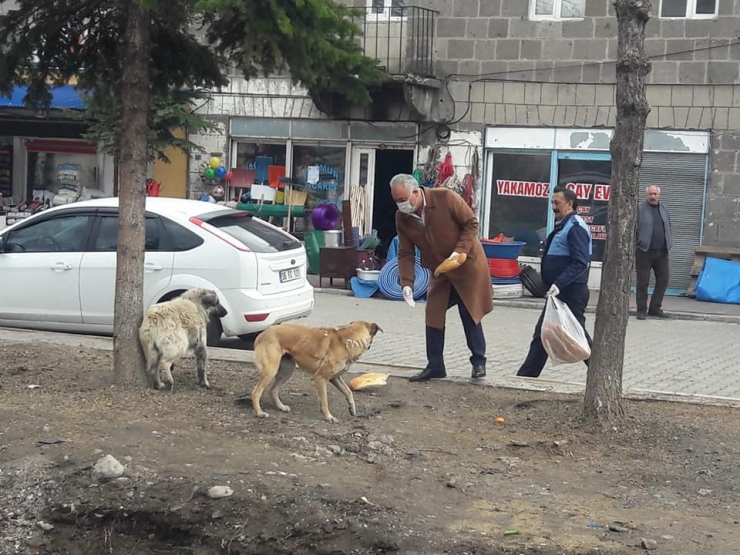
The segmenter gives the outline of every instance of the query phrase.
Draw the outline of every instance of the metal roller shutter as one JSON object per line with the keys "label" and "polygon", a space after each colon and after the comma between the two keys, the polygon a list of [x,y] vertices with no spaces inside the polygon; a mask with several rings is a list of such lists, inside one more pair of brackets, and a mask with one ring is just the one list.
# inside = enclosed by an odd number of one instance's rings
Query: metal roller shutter
{"label": "metal roller shutter", "polygon": [[[670,253],[670,274],[669,289],[685,292],[690,283],[690,273],[694,260],[694,248],[700,245],[700,237],[702,226],[702,215],[705,187],[707,155],[701,154],[644,153],[640,176],[640,202],[645,201],[645,188],[650,185],[657,185],[661,190],[661,202],[665,205],[671,216],[674,245]],[[651,276],[650,287],[654,286],[654,277]],[[632,283],[635,284],[635,275],[633,270]]]}

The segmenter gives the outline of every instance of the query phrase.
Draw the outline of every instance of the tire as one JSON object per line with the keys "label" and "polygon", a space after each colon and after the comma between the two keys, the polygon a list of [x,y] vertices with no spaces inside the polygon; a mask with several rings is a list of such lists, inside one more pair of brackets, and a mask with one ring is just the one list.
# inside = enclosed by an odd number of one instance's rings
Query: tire
{"label": "tire", "polygon": [[220,344],[223,332],[223,328],[220,320],[216,319],[210,321],[207,328],[207,346],[209,347],[213,346],[216,347]]}
{"label": "tire", "polygon": [[245,342],[253,342],[261,332],[256,332],[258,333],[254,333],[239,335],[239,339]]}
{"label": "tire", "polygon": [[528,265],[522,265],[520,277],[522,285],[528,290],[533,297],[538,298],[544,298],[546,294],[540,274],[532,267]]}
{"label": "tire", "polygon": [[[220,319],[210,320],[207,329],[207,346],[219,346],[223,332],[223,328]],[[178,290],[170,293],[161,298],[158,302],[159,303],[165,302],[179,297],[185,290]]]}

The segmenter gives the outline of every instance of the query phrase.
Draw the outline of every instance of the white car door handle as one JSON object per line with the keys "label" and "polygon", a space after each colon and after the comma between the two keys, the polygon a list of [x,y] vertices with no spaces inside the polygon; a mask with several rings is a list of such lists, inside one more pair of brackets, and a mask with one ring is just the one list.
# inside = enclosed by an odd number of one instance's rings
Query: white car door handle
{"label": "white car door handle", "polygon": [[53,270],[58,272],[71,270],[73,268],[72,265],[67,264],[60,262],[59,262],[49,267]]}
{"label": "white car door handle", "polygon": [[146,265],[145,263],[145,271],[159,271],[163,270],[163,266],[155,265],[151,263],[147,263]]}

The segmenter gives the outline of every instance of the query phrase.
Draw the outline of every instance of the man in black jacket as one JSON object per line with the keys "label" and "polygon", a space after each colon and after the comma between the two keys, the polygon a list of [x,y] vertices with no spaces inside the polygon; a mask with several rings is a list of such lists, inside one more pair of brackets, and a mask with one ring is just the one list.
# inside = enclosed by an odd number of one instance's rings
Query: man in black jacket
{"label": "man in black jacket", "polygon": [[[556,221],[554,229],[547,239],[541,263],[541,272],[543,284],[548,296],[556,296],[569,307],[574,316],[585,329],[585,311],[589,298],[588,281],[592,249],[592,241],[589,227],[575,212],[577,205],[577,197],[571,189],[559,188],[553,192],[552,207]],[[543,311],[535,327],[534,334],[527,357],[516,375],[524,377],[538,377],[545,365],[548,357],[541,340],[541,328],[545,312]],[[589,344],[591,345],[590,335],[586,332]]]}
{"label": "man in black jacket", "polygon": [[[660,203],[660,188],[656,186],[649,186],[646,190],[646,200],[638,206],[635,234],[635,252],[637,316],[638,320],[644,320],[647,315],[659,318],[668,318],[667,314],[662,311],[662,303],[669,281],[669,251],[673,245],[673,240],[670,216],[664,205]],[[648,309],[648,288],[651,270],[655,272],[655,286]]]}

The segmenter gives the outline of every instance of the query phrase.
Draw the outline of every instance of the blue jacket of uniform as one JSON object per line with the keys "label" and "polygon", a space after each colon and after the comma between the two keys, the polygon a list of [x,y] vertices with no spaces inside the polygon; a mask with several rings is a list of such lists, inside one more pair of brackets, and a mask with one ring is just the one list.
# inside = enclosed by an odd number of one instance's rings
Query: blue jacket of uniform
{"label": "blue jacket of uniform", "polygon": [[541,274],[544,286],[547,291],[554,283],[561,291],[572,285],[587,284],[592,252],[592,240],[589,228],[585,222],[576,213],[572,213],[556,223],[552,233],[548,236],[544,250],[541,265]]}

